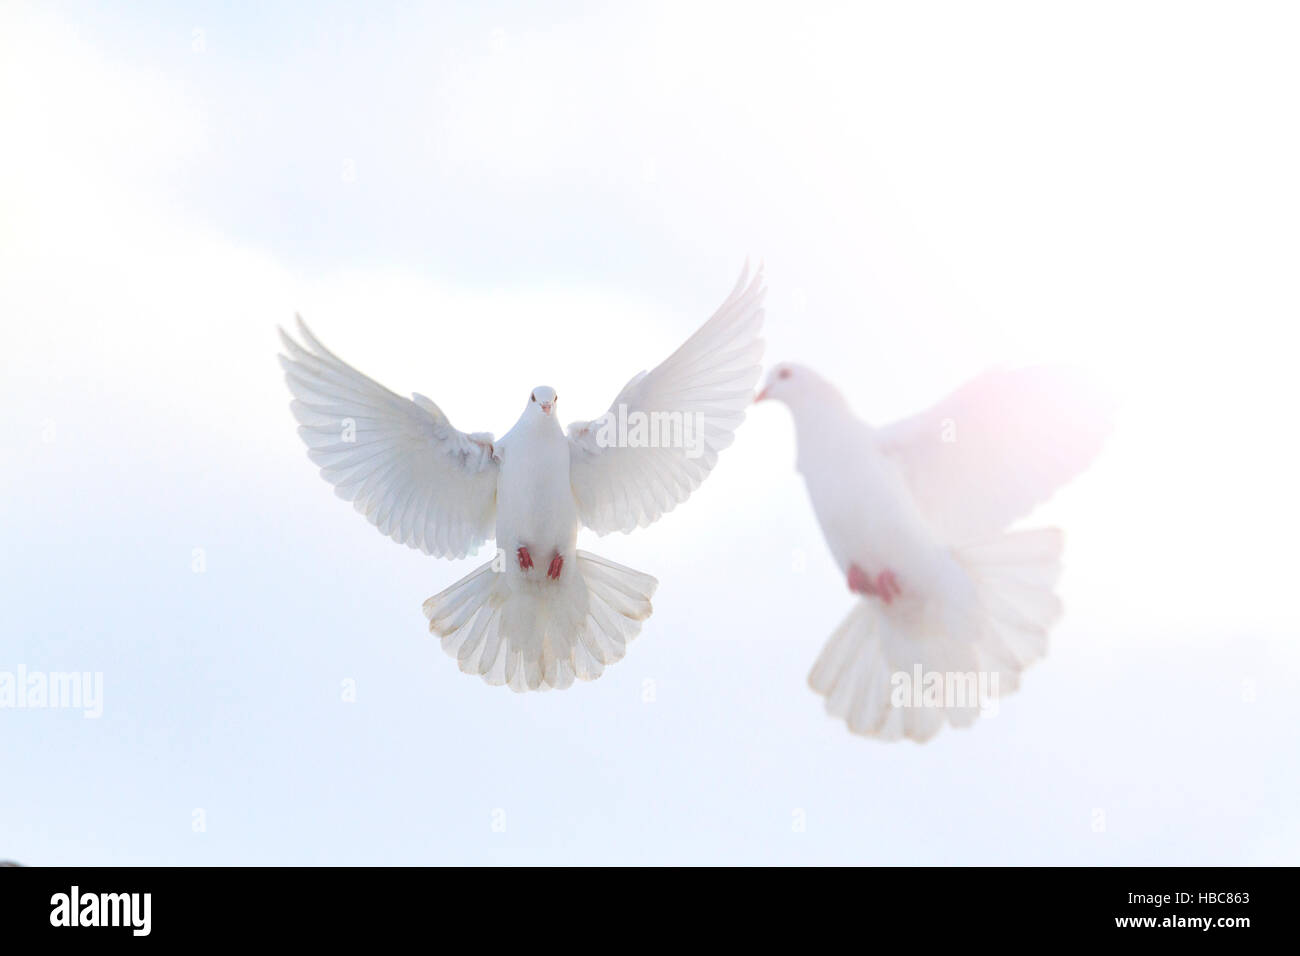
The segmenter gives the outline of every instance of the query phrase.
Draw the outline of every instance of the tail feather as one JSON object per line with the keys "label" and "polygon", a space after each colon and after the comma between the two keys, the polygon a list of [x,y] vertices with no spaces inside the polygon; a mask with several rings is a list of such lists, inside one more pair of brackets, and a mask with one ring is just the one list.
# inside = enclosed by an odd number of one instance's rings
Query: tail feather
{"label": "tail feather", "polygon": [[539,578],[519,584],[506,574],[497,572],[490,561],[422,605],[432,633],[440,636],[443,650],[455,658],[461,671],[480,675],[488,684],[508,686],[517,692],[568,688],[575,679],[592,680],[600,676],[605,667],[620,660],[652,610],[650,600],[658,583],[653,577],[580,550],[557,581]]}
{"label": "tail feather", "polygon": [[941,606],[902,601],[889,607],[870,597],[858,601],[824,646],[808,677],[811,687],[826,698],[827,712],[845,721],[852,732],[893,741],[904,737],[920,742],[930,739],[946,721],[957,727],[969,727],[991,700],[1018,689],[1021,670],[1046,653],[1048,632],[1061,613],[1061,601],[1052,591],[1059,577],[1062,536],[1056,528],[1010,532],[995,539],[958,549],[954,554],[973,585],[975,597],[974,630],[953,631],[952,622],[968,618],[946,614]]}

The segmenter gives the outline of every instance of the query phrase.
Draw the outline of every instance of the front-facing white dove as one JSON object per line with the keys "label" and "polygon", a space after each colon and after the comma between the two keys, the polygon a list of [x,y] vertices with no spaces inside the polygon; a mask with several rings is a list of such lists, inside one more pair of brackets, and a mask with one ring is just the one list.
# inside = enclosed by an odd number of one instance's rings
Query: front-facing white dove
{"label": "front-facing white dove", "polygon": [[928,740],[948,720],[955,726],[969,726],[980,712],[1017,687],[1022,669],[1045,653],[1048,631],[1062,610],[1055,590],[1063,539],[1058,529],[1006,530],[1092,461],[1110,429],[1110,410],[1102,395],[1071,369],[1043,367],[985,373],[924,413],[877,429],[858,420],[836,388],[803,366],[776,365],[757,399],[779,399],[791,409],[796,427],[797,461],[828,546],[859,601],[825,645],[808,679],[833,716],[844,719],[852,732],[889,739]]}
{"label": "front-facing white dove", "polygon": [[299,318],[301,344],[281,332],[286,354],[281,356],[300,433],[323,477],[386,536],[437,557],[463,557],[494,536],[498,556],[423,604],[429,627],[463,671],[519,691],[568,687],[575,678],[592,680],[620,658],[650,612],[655,578],[575,548],[581,525],[601,534],[644,527],[686,499],[708,475],[743,420],[761,370],[764,284],[761,269],[750,280],[747,267],[730,296],[711,318],[662,364],[631,379],[602,418],[560,429],[556,390],[542,385],[530,391],[521,417],[504,437],[457,431],[433,402],[418,394],[404,399],[344,363],[321,345]]}

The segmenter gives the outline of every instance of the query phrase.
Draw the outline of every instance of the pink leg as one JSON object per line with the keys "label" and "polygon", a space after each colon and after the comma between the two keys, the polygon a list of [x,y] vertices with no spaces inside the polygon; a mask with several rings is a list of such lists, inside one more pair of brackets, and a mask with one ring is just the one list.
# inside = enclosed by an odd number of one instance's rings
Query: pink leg
{"label": "pink leg", "polygon": [[554,580],[558,580],[560,575],[563,564],[563,558],[558,552],[553,556],[548,569],[548,577]]}
{"label": "pink leg", "polygon": [[901,589],[893,572],[888,570],[882,572],[877,576],[876,587],[880,595],[887,604],[891,603],[893,598],[901,593]]}
{"label": "pink leg", "polygon": [[517,558],[521,570],[529,570],[534,566],[531,556],[526,546],[520,546],[517,551]]}

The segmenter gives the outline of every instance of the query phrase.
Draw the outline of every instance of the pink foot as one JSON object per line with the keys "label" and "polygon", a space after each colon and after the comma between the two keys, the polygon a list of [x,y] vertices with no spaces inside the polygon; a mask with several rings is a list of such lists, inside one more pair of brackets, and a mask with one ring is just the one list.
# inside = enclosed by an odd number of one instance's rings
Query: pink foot
{"label": "pink foot", "polygon": [[852,592],[866,595],[879,597],[887,604],[891,603],[893,598],[902,593],[896,577],[892,571],[883,571],[873,579],[857,565],[853,564],[849,567],[848,578],[848,586]]}
{"label": "pink foot", "polygon": [[873,596],[878,594],[875,582],[857,565],[853,563],[848,572],[848,587],[853,592]]}
{"label": "pink foot", "polygon": [[558,580],[560,575],[563,564],[563,557],[558,553],[556,553],[550,563],[548,570],[548,577],[554,580]]}
{"label": "pink foot", "polygon": [[517,558],[521,570],[529,570],[534,566],[533,561],[527,547],[522,546],[517,549]]}

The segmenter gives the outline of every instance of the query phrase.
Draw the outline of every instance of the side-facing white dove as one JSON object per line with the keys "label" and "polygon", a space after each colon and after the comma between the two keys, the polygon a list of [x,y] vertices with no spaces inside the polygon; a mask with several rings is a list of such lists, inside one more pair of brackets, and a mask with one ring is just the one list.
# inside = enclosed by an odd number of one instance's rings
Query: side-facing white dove
{"label": "side-facing white dove", "polygon": [[575,548],[579,527],[601,534],[647,526],[685,500],[705,479],[744,418],[761,370],[764,285],[761,267],[751,280],[747,266],[727,301],[680,348],[659,365],[630,379],[603,418],[569,425],[567,438],[557,419],[558,395],[550,386],[532,388],[519,420],[499,442],[491,434],[458,432],[434,403],[418,393],[408,400],[376,383],[329,352],[298,319],[302,345],[281,331],[286,354],[280,356],[293,399],[291,406],[309,455],[329,483],[386,536],[436,557],[462,558],[495,536],[498,556],[423,604],[429,627],[463,671],[517,691],[569,687],[575,678],[592,680],[620,658],[650,613],[656,578]]}
{"label": "side-facing white dove", "polygon": [[957,727],[969,726],[992,700],[1017,688],[1022,669],[1046,653],[1048,631],[1062,611],[1055,592],[1063,541],[1058,529],[1006,530],[1092,461],[1110,430],[1110,403],[1079,374],[1067,368],[1041,367],[984,373],[926,412],[876,429],[857,419],[836,387],[803,366],[783,363],[773,368],[756,400],[777,399],[789,407],[795,422],[798,464],[829,549],[859,601],[828,640],[808,677],[813,689],[826,697],[827,712],[846,721],[851,732],[888,739],[929,740],[947,720]]}

